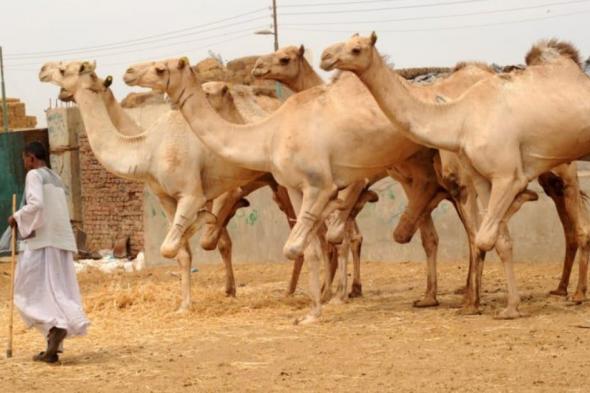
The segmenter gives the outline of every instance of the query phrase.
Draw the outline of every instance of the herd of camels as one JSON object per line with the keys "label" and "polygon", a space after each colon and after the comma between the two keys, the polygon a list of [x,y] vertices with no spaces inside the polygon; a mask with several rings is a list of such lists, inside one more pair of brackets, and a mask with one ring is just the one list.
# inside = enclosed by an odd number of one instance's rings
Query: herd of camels
{"label": "herd of camels", "polygon": [[[535,177],[555,204],[564,229],[566,246],[562,277],[553,294],[566,296],[572,266],[577,253],[580,271],[578,284],[572,299],[577,303],[585,299],[590,241],[590,221],[579,185],[575,160],[590,153],[590,79],[583,71],[575,47],[557,40],[540,41],[526,54],[526,67],[508,67],[499,71],[481,63],[459,63],[451,72],[428,83],[413,83],[387,64],[376,48],[377,34],[366,37],[356,35],[323,51],[320,68],[340,71],[331,83],[325,83],[304,57],[304,47],[288,47],[259,58],[252,71],[254,77],[282,82],[294,92],[274,113],[265,112],[247,92],[234,96],[226,83],[210,82],[202,85],[186,57],[136,64],[127,69],[123,79],[127,85],[146,87],[167,93],[173,107],[146,130],[138,126],[122,108],[109,89],[113,77],[98,78],[94,61],[49,62],[40,69],[39,80],[61,86],[60,98],[77,102],[93,152],[104,167],[117,176],[144,181],[155,193],[169,218],[170,228],[160,250],[163,256],[176,259],[182,269],[182,312],[191,305],[190,274],[192,260],[189,239],[202,228],[201,246],[206,249],[218,248],[226,266],[226,294],[236,295],[231,257],[232,245],[226,226],[238,208],[249,205],[244,197],[260,187],[269,186],[280,209],[286,214],[291,230],[282,252],[295,262],[288,292],[294,292],[303,261],[308,264],[311,310],[295,323],[310,323],[319,319],[323,301],[341,302],[362,294],[360,271],[361,234],[354,218],[366,205],[379,199],[369,186],[388,175],[401,183],[409,203],[394,232],[394,240],[406,244],[419,229],[427,260],[427,283],[424,297],[413,304],[418,307],[438,306],[436,255],[439,240],[430,214],[443,199],[452,202],[469,239],[469,270],[461,313],[479,313],[482,270],[486,252],[495,248],[504,265],[508,291],[506,307],[496,317],[509,319],[519,317],[520,299],[513,270],[512,243],[507,223],[525,202],[539,198],[526,187]],[[352,291],[347,294],[347,263],[351,254],[354,265]],[[330,290],[335,279],[337,288],[334,294]],[[324,280],[320,278],[321,264],[324,268]]]}

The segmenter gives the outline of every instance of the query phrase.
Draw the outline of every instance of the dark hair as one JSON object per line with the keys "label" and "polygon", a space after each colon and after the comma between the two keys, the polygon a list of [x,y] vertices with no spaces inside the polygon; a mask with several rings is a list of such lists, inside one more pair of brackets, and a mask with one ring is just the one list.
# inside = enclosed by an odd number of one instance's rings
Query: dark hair
{"label": "dark hair", "polygon": [[48,155],[47,150],[43,144],[39,142],[35,141],[26,145],[24,149],[24,153],[26,154],[30,154],[34,156],[38,159],[43,161],[48,162]]}

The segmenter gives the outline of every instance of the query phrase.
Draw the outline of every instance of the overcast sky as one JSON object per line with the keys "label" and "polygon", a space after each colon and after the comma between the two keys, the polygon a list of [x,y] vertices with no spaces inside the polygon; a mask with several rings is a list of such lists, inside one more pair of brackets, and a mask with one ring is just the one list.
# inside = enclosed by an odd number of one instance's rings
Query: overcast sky
{"label": "overcast sky", "polygon": [[[121,80],[124,70],[133,62],[186,55],[194,63],[207,56],[209,49],[221,55],[225,61],[238,57],[271,52],[273,45],[272,36],[254,35],[253,31],[271,28],[271,0],[167,0],[158,2],[141,0],[53,0],[2,1],[0,29],[0,44],[4,49],[7,96],[20,98],[27,103],[27,112],[38,117],[40,127],[45,125],[45,110],[50,99],[57,97],[58,87],[40,83],[37,74],[41,64],[47,61],[77,59],[96,60],[98,76],[114,75],[114,92],[120,100],[130,91]],[[351,0],[278,0],[279,45],[303,44],[312,51],[313,65],[317,68],[321,51],[330,44],[344,40],[353,32],[368,33],[374,29],[379,37],[378,47],[399,67],[420,66],[447,66],[462,60],[478,60],[503,64],[520,63],[532,43],[541,38],[554,37],[572,41],[586,58],[590,53],[588,21],[590,14],[590,0]]]}

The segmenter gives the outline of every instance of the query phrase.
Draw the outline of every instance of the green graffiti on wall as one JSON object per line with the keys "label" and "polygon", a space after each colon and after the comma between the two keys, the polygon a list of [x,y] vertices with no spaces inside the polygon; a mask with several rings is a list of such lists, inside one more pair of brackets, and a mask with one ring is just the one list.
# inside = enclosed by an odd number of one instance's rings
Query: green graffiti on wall
{"label": "green graffiti on wall", "polygon": [[247,215],[246,220],[247,224],[251,225],[251,226],[255,224],[258,219],[258,213],[256,209],[254,209]]}

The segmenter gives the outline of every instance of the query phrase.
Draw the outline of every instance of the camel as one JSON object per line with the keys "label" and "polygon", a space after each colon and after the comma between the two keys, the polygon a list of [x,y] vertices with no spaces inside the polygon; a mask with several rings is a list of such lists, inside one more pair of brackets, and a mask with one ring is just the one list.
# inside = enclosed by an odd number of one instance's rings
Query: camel
{"label": "camel", "polygon": [[[360,195],[376,182],[389,175],[401,183],[412,206],[403,215],[397,228],[394,232],[394,238],[401,243],[409,242],[420,220],[427,221],[420,229],[422,242],[428,261],[427,266],[436,267],[438,236],[435,228],[431,221],[430,213],[446,195],[438,189],[434,169],[432,165],[432,152],[425,148],[422,153],[417,153],[405,162],[372,177],[368,182],[362,181],[351,190],[350,203],[337,214],[332,214],[328,219],[332,225],[332,233],[339,233],[338,227],[343,225],[348,216],[353,220],[363,207],[356,204],[356,197]],[[279,81],[296,93],[325,84],[321,77],[317,74],[304,56],[305,49],[302,45],[282,48],[275,52],[258,58],[252,71],[253,76],[263,79]],[[436,277],[428,273],[426,294],[424,298],[413,303],[416,307],[434,306],[438,304],[436,297]],[[360,276],[360,256],[353,255],[353,282],[350,297],[362,296],[362,286]],[[346,287],[346,270],[341,270],[342,260],[339,264],[340,279],[339,288]],[[359,252],[363,237],[357,226],[352,236],[358,244]],[[408,216],[409,212],[414,212],[422,208],[422,212],[414,217]],[[347,224],[348,228],[355,227],[357,223]],[[363,127],[372,127],[372,124],[367,124]],[[376,201],[378,197],[375,193],[373,197]]]}
{"label": "camel", "polygon": [[[537,44],[527,56],[527,70],[501,74],[486,78],[475,84],[453,102],[437,104],[415,97],[411,88],[386,65],[375,47],[377,37],[374,33],[369,37],[354,36],[346,42],[333,45],[322,53],[322,68],[345,70],[355,72],[372,93],[391,122],[399,127],[409,138],[424,145],[457,153],[463,166],[473,175],[473,181],[484,216],[475,236],[475,243],[481,253],[504,242],[508,219],[523,201],[531,198],[526,188],[529,181],[561,164],[571,162],[590,151],[590,116],[587,103],[590,96],[590,81],[580,68],[576,51],[570,46],[553,40]],[[503,312],[503,317],[516,317],[520,315],[517,309],[520,299],[517,292],[511,261],[505,264],[508,287],[508,306]],[[580,274],[586,276],[588,255],[580,255]],[[578,236],[587,239],[587,227],[580,227],[580,221],[576,224]],[[582,203],[573,206],[577,211],[574,218],[585,214]],[[586,243],[582,249],[582,254],[587,254],[588,248]],[[476,272],[481,268],[475,265],[472,270]]]}
{"label": "camel", "polygon": [[[273,185],[274,181],[264,174],[235,167],[223,161],[203,146],[190,130],[178,111],[171,111],[164,116],[150,129],[143,131],[130,119],[117,102],[108,86],[112,80],[108,78],[105,84],[94,74],[95,65],[85,62],[70,62],[66,63],[48,63],[41,68],[40,77],[41,81],[55,83],[63,88],[59,96],[63,99],[74,98],[79,105],[93,151],[101,163],[106,169],[119,176],[144,181],[156,194],[170,221],[178,220],[177,216],[183,214],[182,207],[193,201],[200,203],[197,209],[204,207],[204,203],[215,198],[212,209],[217,215],[218,220],[212,220],[210,215],[198,213],[204,217],[198,222],[188,223],[183,234],[183,244],[176,257],[182,271],[182,301],[178,311],[187,310],[191,304],[190,281],[191,254],[188,239],[202,223],[207,227],[201,242],[205,249],[219,248],[226,267],[226,295],[235,296],[235,283],[231,261],[231,239],[225,227],[237,208],[247,205],[243,197],[253,190],[265,185]],[[282,209],[288,211],[290,206],[288,201],[279,204]],[[226,200],[234,201],[228,208]],[[278,196],[278,201],[284,201],[284,196]],[[154,130],[169,130],[163,133]],[[296,263],[295,270],[301,266]],[[194,177],[185,174],[194,173]]]}
{"label": "camel", "polygon": [[[292,259],[304,253],[310,267],[310,292],[312,303],[310,312],[295,322],[306,323],[317,321],[321,313],[319,274],[319,258],[322,251],[315,231],[328,214],[342,205],[340,201],[334,199],[338,190],[348,187],[358,181],[370,178],[398,162],[403,162],[424,148],[401,135],[380,113],[379,109],[366,93],[358,100],[342,99],[345,95],[366,90],[353,74],[343,75],[338,82],[327,87],[319,86],[292,96],[276,111],[260,122],[246,125],[237,125],[226,122],[211,108],[196,76],[190,68],[188,59],[182,58],[138,64],[130,67],[124,75],[125,83],[165,91],[183,114],[198,137],[218,155],[236,164],[252,170],[271,172],[280,184],[286,186],[298,212],[297,221],[283,249],[285,255]],[[375,124],[371,130],[363,129],[362,124]]]}

